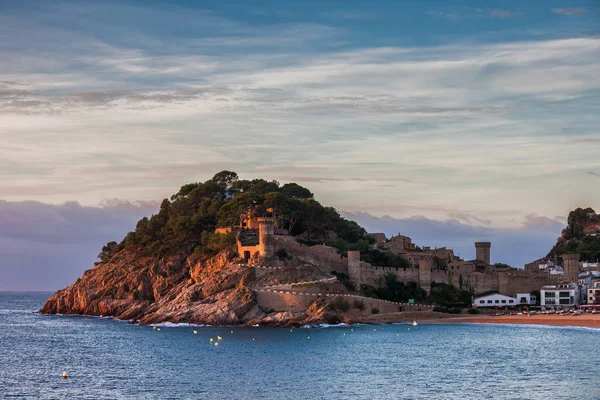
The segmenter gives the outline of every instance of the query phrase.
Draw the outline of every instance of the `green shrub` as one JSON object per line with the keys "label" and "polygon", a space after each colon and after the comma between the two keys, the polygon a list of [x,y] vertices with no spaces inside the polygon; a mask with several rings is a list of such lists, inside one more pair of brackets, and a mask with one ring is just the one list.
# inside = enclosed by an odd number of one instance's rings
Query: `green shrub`
{"label": "green shrub", "polygon": [[375,307],[374,306],[371,310],[372,315],[373,314],[377,314],[379,313],[379,309]]}
{"label": "green shrub", "polygon": [[471,314],[480,314],[480,311],[476,308],[470,308],[469,310],[468,308],[468,313]]}
{"label": "green shrub", "polygon": [[329,307],[333,310],[337,310],[339,311],[346,312],[350,309],[350,305],[348,301],[343,298],[339,297],[329,303]]}
{"label": "green shrub", "polygon": [[354,308],[360,310],[360,311],[364,311],[365,309],[365,305],[363,301],[358,300],[354,300],[353,305]]}
{"label": "green shrub", "polygon": [[275,254],[280,260],[284,260],[288,258],[288,254],[285,248],[281,248],[277,250]]}

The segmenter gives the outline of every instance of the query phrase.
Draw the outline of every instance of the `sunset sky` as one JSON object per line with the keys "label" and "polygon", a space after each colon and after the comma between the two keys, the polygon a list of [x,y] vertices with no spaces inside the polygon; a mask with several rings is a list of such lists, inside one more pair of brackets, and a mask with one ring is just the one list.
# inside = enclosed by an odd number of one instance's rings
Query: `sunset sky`
{"label": "sunset sky", "polygon": [[243,178],[276,179],[283,183],[293,181],[310,188],[321,203],[333,206],[371,230],[411,235],[419,245],[454,247],[463,258],[474,258],[474,240],[492,240],[492,261],[519,266],[548,252],[564,225],[567,212],[578,206],[600,208],[600,7],[598,1],[304,1],[300,2],[180,1],[0,1],[0,290],[55,290],[70,283],[90,267],[104,242],[121,239],[140,217],[156,212],[157,204],[187,183],[206,180],[222,169],[234,170]]}

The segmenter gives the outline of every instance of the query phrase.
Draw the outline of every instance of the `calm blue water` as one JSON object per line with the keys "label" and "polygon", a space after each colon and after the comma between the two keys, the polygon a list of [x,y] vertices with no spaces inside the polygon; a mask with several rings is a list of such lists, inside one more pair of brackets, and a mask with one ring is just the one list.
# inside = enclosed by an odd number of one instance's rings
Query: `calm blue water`
{"label": "calm blue water", "polygon": [[[600,343],[600,330],[576,328],[476,325],[424,325],[408,330],[408,325],[366,326],[294,329],[187,327],[161,327],[160,333],[151,327],[130,325],[109,319],[57,316],[42,316],[34,314],[50,294],[46,293],[0,293],[0,398],[65,399],[358,399],[600,399],[600,358],[597,350]],[[217,348],[208,341],[218,335],[224,337]],[[68,371],[70,379],[62,380],[62,370]]]}

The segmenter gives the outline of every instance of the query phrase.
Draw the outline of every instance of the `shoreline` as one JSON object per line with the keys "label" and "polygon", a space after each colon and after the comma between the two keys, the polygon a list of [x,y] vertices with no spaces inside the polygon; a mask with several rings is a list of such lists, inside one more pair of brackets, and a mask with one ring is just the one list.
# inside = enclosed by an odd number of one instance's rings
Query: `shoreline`
{"label": "shoreline", "polygon": [[509,315],[496,316],[488,315],[477,315],[461,316],[432,320],[417,321],[420,323],[427,324],[462,323],[485,324],[522,325],[542,325],[570,327],[586,327],[600,329],[600,314],[585,314],[578,316],[572,316],[548,315],[542,314],[533,316],[523,315],[519,316]]}

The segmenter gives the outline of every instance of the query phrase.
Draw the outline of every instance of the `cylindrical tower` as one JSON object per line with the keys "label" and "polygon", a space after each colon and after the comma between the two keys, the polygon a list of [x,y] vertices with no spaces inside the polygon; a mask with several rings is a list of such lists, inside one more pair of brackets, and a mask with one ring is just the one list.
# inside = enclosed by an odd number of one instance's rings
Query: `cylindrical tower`
{"label": "cylindrical tower", "polygon": [[579,274],[580,273],[579,262],[580,254],[563,254],[563,260],[564,278],[568,281],[577,283]]}
{"label": "cylindrical tower", "polygon": [[274,242],[273,238],[274,232],[274,218],[270,217],[263,217],[258,219],[259,231],[259,254],[264,257],[270,257],[274,255]]}
{"label": "cylindrical tower", "polygon": [[353,283],[358,291],[360,289],[361,282],[360,273],[360,251],[348,251],[348,274],[350,279]]}
{"label": "cylindrical tower", "polygon": [[490,264],[490,254],[491,242],[475,242],[476,252],[476,259],[482,261],[487,262],[485,263]]}

